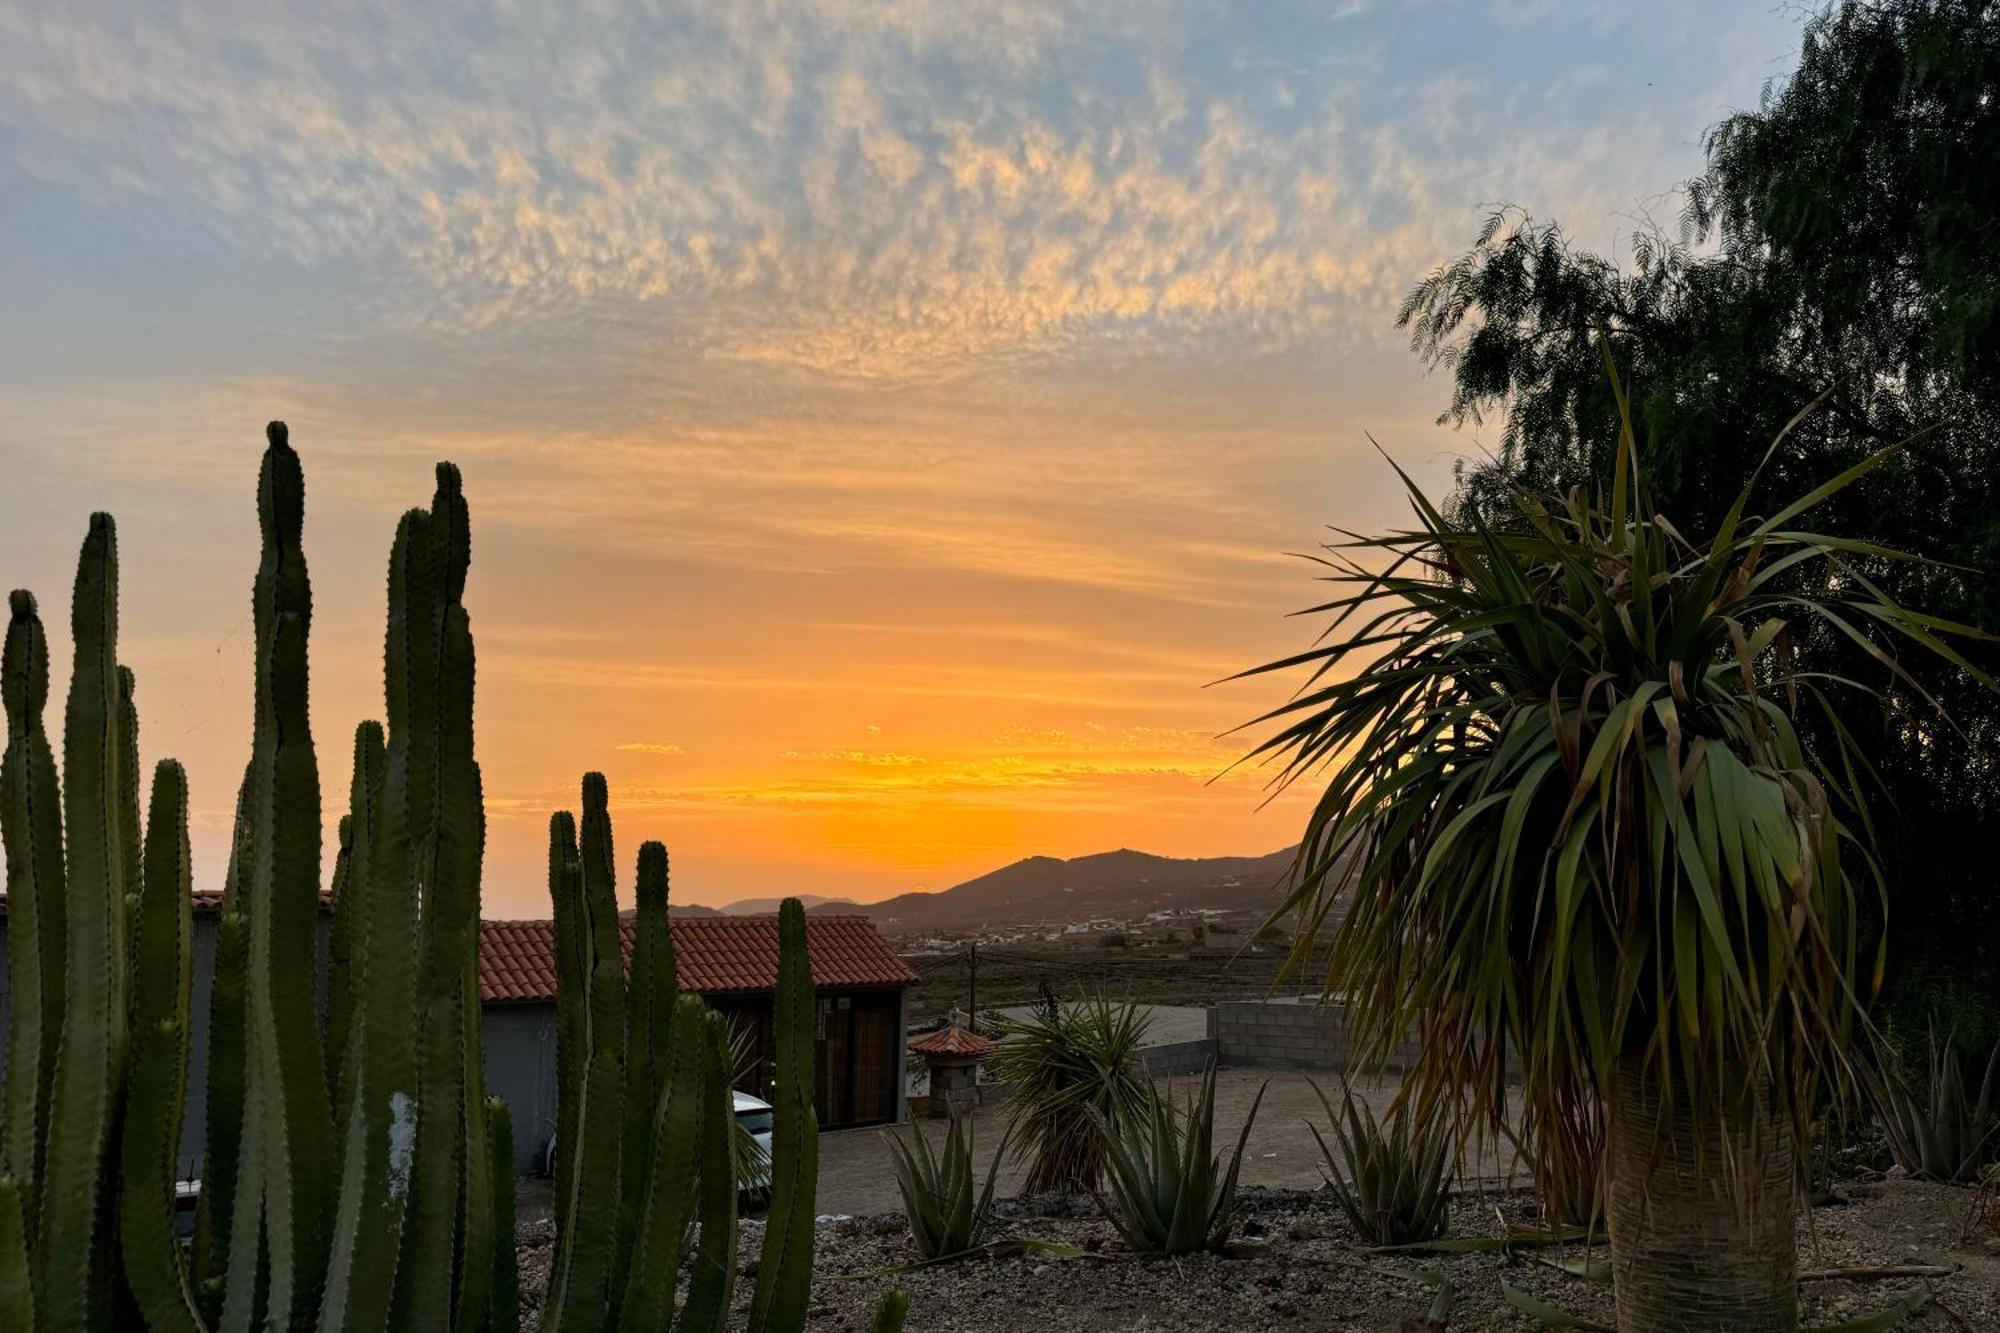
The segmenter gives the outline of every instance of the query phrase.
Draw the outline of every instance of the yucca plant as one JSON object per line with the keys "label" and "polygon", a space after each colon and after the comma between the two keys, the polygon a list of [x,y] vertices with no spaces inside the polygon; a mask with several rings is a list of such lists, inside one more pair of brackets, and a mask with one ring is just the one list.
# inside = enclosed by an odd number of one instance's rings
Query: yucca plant
{"label": "yucca plant", "polygon": [[987,1064],[994,1077],[1015,1086],[1011,1100],[1013,1153],[1030,1161],[1022,1192],[1030,1194],[1058,1191],[1087,1194],[1101,1181],[1106,1150],[1100,1124],[1115,1123],[1145,1109],[1154,1092],[1137,1059],[1149,1025],[1137,1006],[1096,995],[1024,1016],[1001,1019],[1002,1045]]}
{"label": "yucca plant", "polygon": [[905,1136],[887,1132],[882,1136],[890,1146],[897,1183],[920,1258],[926,1262],[966,1254],[979,1246],[989,1222],[997,1176],[1008,1146],[1004,1138],[989,1164],[984,1181],[975,1194],[972,1142],[959,1117],[952,1117],[942,1149],[933,1149],[921,1126],[913,1123]]}
{"label": "yucca plant", "polygon": [[[1517,490],[1499,527],[1470,512],[1452,521],[1404,475],[1414,527],[1328,545],[1324,561],[1341,592],[1315,609],[1333,620],[1320,646],[1256,670],[1306,669],[1306,685],[1264,720],[1279,725],[1252,753],[1278,762],[1278,780],[1325,783],[1305,830],[1285,911],[1296,915],[1295,965],[1328,933],[1323,986],[1347,1002],[1362,1060],[1382,1059],[1408,1034],[1422,1036],[1405,1091],[1421,1120],[1463,1112],[1498,1130],[1510,1073],[1530,1114],[1549,1118],[1582,1088],[1605,1101],[1610,1215],[1620,1329],[1791,1329],[1797,1324],[1794,1151],[1823,1087],[1851,1091],[1850,1050],[1861,998],[1882,966],[1857,958],[1861,896],[1884,889],[1871,844],[1867,758],[1846,736],[1834,698],[1867,686],[1801,668],[1795,647],[1808,636],[1860,643],[1888,675],[1902,675],[1894,650],[1938,654],[1989,688],[1993,683],[1947,641],[1981,632],[1901,607],[1868,576],[1871,565],[1910,558],[1857,536],[1818,534],[1799,525],[1818,504],[1897,456],[1886,448],[1763,517],[1751,516],[1755,476],[1711,535],[1698,540],[1647,506],[1638,444],[1627,414],[1602,492],[1552,497]],[[1809,752],[1794,717],[1823,716],[1835,753]],[[1605,362],[1618,401],[1625,401],[1607,346]]]}
{"label": "yucca plant", "polygon": [[1454,1177],[1455,1144],[1441,1127],[1416,1125],[1409,1102],[1399,1102],[1393,1107],[1385,1130],[1369,1106],[1343,1082],[1343,1101],[1339,1111],[1316,1082],[1312,1085],[1324,1108],[1338,1153],[1331,1148],[1317,1126],[1308,1124],[1320,1148],[1339,1205],[1358,1233],[1377,1246],[1397,1246],[1432,1240],[1443,1235],[1448,1227],[1450,1192]]}
{"label": "yucca plant", "polygon": [[1605,1214],[1605,1121],[1603,1104],[1593,1087],[1579,1086],[1557,1104],[1534,1108],[1522,1117],[1521,1134],[1509,1136],[1534,1177],[1545,1220],[1558,1227],[1576,1227],[1601,1233]]}
{"label": "yucca plant", "polygon": [[1911,1175],[1952,1183],[1977,1183],[2000,1130],[1994,1098],[1996,1073],[2000,1071],[2000,1044],[1989,1057],[1975,1093],[1954,1040],[1948,1038],[1940,1044],[1934,1028],[1927,1033],[1927,1077],[1920,1091],[1897,1073],[1886,1074],[1875,1098],[1877,1113],[1896,1163]]}
{"label": "yucca plant", "polygon": [[1113,1205],[1098,1201],[1122,1237],[1136,1250],[1173,1256],[1224,1246],[1234,1221],[1241,1159],[1266,1088],[1260,1086],[1226,1166],[1213,1152],[1215,1070],[1212,1063],[1204,1074],[1198,1095],[1191,1098],[1183,1114],[1177,1114],[1168,1097],[1156,1093],[1144,1100],[1137,1113],[1114,1120],[1092,1113],[1107,1146]]}

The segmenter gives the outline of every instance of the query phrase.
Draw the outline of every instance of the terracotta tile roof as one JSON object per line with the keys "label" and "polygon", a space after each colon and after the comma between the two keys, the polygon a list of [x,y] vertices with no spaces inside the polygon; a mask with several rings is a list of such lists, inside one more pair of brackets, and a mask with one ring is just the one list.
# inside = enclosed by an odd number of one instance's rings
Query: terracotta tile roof
{"label": "terracotta tile roof", "polygon": [[[702,993],[755,992],[775,985],[778,950],[777,918],[770,915],[707,917],[671,920],[679,983],[684,989]],[[905,986],[919,980],[865,916],[816,916],[808,918],[808,948],[816,985],[822,988]],[[552,999],[556,990],[552,921],[482,921],[480,969],[482,1001],[531,1001]],[[621,918],[622,945],[629,965],[635,921],[629,913]]]}
{"label": "terracotta tile roof", "polygon": [[909,1050],[920,1055],[935,1057],[974,1059],[982,1058],[997,1050],[999,1043],[955,1024],[946,1026],[908,1043]]}

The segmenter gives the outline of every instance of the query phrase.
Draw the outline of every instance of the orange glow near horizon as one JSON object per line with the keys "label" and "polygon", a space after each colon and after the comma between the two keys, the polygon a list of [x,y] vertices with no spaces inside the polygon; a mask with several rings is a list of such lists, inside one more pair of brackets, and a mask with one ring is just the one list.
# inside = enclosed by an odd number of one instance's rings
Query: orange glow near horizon
{"label": "orange glow near horizon", "polygon": [[997,0],[971,8],[919,1],[599,4],[525,24],[459,7],[160,4],[0,6],[0,438],[0,585],[38,593],[55,650],[54,712],[66,681],[68,589],[89,513],[117,515],[124,566],[121,656],[138,674],[144,763],[172,754],[189,768],[197,883],[218,886],[250,730],[249,587],[258,552],[253,496],[264,421],[283,417],[306,466],[313,708],[329,834],[345,804],[352,727],[380,713],[385,558],[398,514],[429,499],[435,459],[461,465],[472,515],[479,752],[487,798],[486,912],[543,915],[547,820],[591,769],[608,775],[626,891],[641,840],[665,840],[680,902],[808,892],[865,899],[953,884],[1027,855],[1072,856],[1126,846],[1172,856],[1268,853],[1298,838],[1305,791],[1264,805],[1261,772],[1219,775],[1255,737],[1220,735],[1285,699],[1287,681],[1210,682],[1309,645],[1320,625],[1286,617],[1324,592],[1301,561],[1334,523],[1362,531],[1401,521],[1404,500],[1371,435],[1436,494],[1493,434],[1438,426],[1447,377],[1427,378],[1394,320],[1410,284],[1459,253],[1495,200],[1511,200],[1614,256],[1661,187],[1698,169],[1701,127],[1775,74],[1799,47],[1793,16],[1705,0],[1698,20],[1660,26],[1644,6],[1194,3],[1190,0]]}

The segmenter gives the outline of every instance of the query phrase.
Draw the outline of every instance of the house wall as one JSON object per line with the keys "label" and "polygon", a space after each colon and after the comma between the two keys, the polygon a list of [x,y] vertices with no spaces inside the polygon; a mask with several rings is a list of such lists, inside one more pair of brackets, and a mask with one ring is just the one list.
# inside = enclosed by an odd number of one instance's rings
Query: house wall
{"label": "house wall", "polygon": [[[556,1108],[555,1009],[552,1001],[484,1005],[481,1024],[487,1091],[508,1101],[514,1131],[516,1169],[525,1175],[541,1171]],[[218,918],[205,912],[193,922],[194,958],[187,1095],[178,1168],[183,1179],[199,1174],[206,1130],[210,998]],[[8,919],[0,914],[0,1034],[4,1034],[11,1012],[6,943]],[[899,1072],[903,1062],[903,1035],[907,1028],[907,991],[901,991],[891,1059]],[[903,1097],[892,1098],[896,1121],[904,1119]],[[320,945],[323,975],[327,931],[322,921]],[[5,1041],[0,1039],[0,1075],[5,1075]]]}
{"label": "house wall", "polygon": [[546,1151],[556,1124],[556,1006],[551,1002],[485,1004],[482,1015],[481,1032],[487,1093],[501,1097],[507,1102],[513,1129],[516,1172],[522,1175],[537,1174],[545,1169]]}
{"label": "house wall", "polygon": [[[193,921],[193,972],[191,992],[190,1035],[186,1097],[178,1159],[178,1175],[190,1180],[199,1174],[206,1130],[206,1106],[209,1059],[209,1009],[218,920],[206,913]],[[11,1021],[12,1001],[7,943],[9,926],[7,918],[0,914],[0,1035],[6,1032]],[[4,1075],[7,1056],[5,1040],[0,1039],[0,1075]]]}

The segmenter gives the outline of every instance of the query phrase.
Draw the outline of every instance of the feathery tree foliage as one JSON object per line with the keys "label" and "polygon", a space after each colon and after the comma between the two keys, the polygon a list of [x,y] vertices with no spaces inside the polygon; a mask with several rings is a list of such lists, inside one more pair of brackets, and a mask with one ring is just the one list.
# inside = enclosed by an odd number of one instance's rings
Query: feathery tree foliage
{"label": "feathery tree foliage", "polygon": [[[1516,485],[1558,493],[1609,475],[1619,413],[1594,338],[1606,327],[1632,385],[1632,414],[1647,451],[1651,503],[1690,532],[1711,532],[1798,405],[1825,394],[1823,408],[1790,432],[1763,472],[1772,494],[1796,493],[1895,442],[1909,447],[1829,504],[1821,526],[1954,563],[1945,567],[1849,557],[1894,597],[1990,630],[2000,626],[2000,236],[1990,196],[2000,172],[2000,8],[1981,0],[1886,0],[1835,5],[1808,22],[1797,72],[1709,133],[1705,173],[1689,184],[1678,234],[1642,233],[1626,266],[1575,248],[1561,227],[1509,208],[1490,217],[1468,252],[1419,284],[1400,313],[1418,355],[1452,374],[1453,398],[1441,421],[1500,424],[1494,456],[1461,470],[1456,509],[1506,524]],[[1971,1003],[1954,1018],[1972,1041],[2000,1038],[2000,959],[1979,944],[2000,934],[2000,893],[1992,892],[1983,850],[2000,836],[2000,704],[1958,665],[1919,654],[1891,667],[1830,628],[1801,628],[1794,646],[1801,668],[1851,675],[1874,687],[1833,714],[1870,757],[1896,808],[1883,833],[1897,946],[1890,956],[1890,992]],[[1832,754],[1831,721],[1804,723],[1807,748]],[[1813,563],[1793,575],[1799,591],[1823,590],[1829,567]],[[1976,645],[1967,654],[1991,672],[2000,654]]]}

